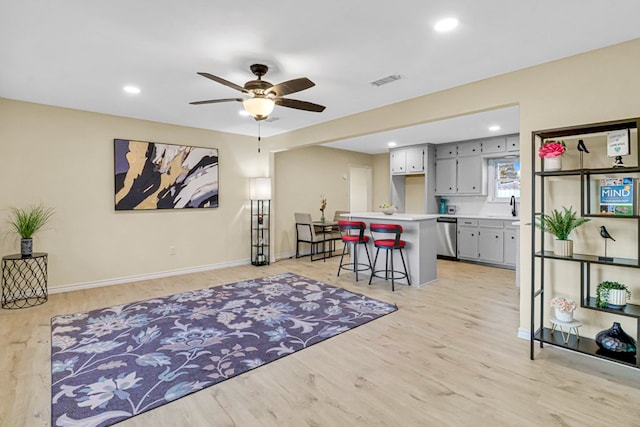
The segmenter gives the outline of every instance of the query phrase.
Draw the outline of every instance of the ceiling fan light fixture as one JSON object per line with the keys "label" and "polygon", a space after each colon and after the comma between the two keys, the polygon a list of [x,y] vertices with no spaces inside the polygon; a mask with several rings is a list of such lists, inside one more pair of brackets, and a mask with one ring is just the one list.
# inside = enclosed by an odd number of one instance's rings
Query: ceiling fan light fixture
{"label": "ceiling fan light fixture", "polygon": [[274,100],[264,97],[251,97],[243,101],[243,105],[246,111],[257,120],[263,120],[267,118],[272,112],[275,106]]}

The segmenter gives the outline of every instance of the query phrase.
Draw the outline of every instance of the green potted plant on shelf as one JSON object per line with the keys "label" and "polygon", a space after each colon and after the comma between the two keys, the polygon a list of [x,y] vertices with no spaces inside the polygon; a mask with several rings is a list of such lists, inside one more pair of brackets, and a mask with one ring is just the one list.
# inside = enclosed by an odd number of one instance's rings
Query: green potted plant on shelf
{"label": "green potted plant on shelf", "polygon": [[20,235],[21,239],[21,256],[31,256],[33,251],[33,235],[42,229],[50,220],[54,212],[52,208],[46,208],[40,204],[22,209],[13,207],[9,209],[9,215],[8,222],[12,229]]}
{"label": "green potted plant on shelf", "polygon": [[596,304],[601,308],[614,308],[618,309],[623,308],[626,304],[626,302],[631,296],[630,292],[627,286],[615,281],[603,281],[596,287]]}
{"label": "green potted plant on shelf", "polygon": [[556,238],[554,245],[554,254],[561,256],[573,256],[573,242],[568,239],[571,232],[578,227],[590,221],[590,219],[579,217],[572,207],[562,207],[562,211],[555,209],[549,214],[543,214],[536,217],[535,226],[545,232],[553,234]]}

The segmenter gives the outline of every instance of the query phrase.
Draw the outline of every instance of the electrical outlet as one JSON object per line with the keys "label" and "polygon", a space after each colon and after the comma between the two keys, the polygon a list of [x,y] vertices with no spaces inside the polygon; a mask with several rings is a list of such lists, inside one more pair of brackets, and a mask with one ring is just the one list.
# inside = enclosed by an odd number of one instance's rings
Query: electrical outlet
{"label": "electrical outlet", "polygon": [[174,246],[169,246],[169,249],[168,254],[174,256],[172,255],[176,255],[176,247]]}

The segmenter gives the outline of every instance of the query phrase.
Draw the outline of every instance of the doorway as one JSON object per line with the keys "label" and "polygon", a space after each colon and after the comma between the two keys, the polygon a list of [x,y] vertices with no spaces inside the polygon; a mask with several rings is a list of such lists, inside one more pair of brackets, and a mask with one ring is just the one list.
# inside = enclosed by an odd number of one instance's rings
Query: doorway
{"label": "doorway", "polygon": [[351,165],[349,168],[349,208],[350,212],[368,212],[372,211],[372,171],[370,167],[366,166]]}

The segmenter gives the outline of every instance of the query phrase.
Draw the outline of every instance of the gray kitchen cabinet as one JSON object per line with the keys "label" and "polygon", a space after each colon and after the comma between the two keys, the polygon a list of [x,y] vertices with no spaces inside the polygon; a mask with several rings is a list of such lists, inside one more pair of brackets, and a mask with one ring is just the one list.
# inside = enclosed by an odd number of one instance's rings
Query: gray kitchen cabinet
{"label": "gray kitchen cabinet", "polygon": [[406,174],[406,156],[407,154],[405,150],[395,150],[390,153],[390,158],[391,174]]}
{"label": "gray kitchen cabinet", "polygon": [[517,251],[520,249],[517,247],[518,243],[518,228],[505,228],[504,233],[504,264],[511,266],[515,266],[517,261]]}
{"label": "gray kitchen cabinet", "polygon": [[413,147],[394,150],[390,152],[390,161],[391,173],[395,175],[402,175],[409,174],[424,173],[424,148],[420,146],[418,147]]}
{"label": "gray kitchen cabinet", "polygon": [[475,141],[470,141],[459,143],[457,145],[457,157],[479,156],[482,152],[482,142],[479,140]]}
{"label": "gray kitchen cabinet", "polygon": [[506,138],[503,136],[499,137],[496,137],[483,140],[482,145],[482,154],[495,154],[504,153],[506,150]]}
{"label": "gray kitchen cabinet", "polygon": [[478,232],[478,246],[479,254],[478,256],[479,260],[494,263],[503,263],[504,258],[503,235],[503,229],[498,229],[483,227],[479,227]]}
{"label": "gray kitchen cabinet", "polygon": [[454,143],[449,143],[447,144],[440,144],[436,146],[435,156],[436,160],[445,159],[449,159],[457,157],[457,145]]}
{"label": "gray kitchen cabinet", "polygon": [[507,152],[519,152],[520,150],[520,143],[519,134],[515,134],[517,135],[510,135],[506,137],[506,146]]}
{"label": "gray kitchen cabinet", "polygon": [[456,158],[448,158],[436,160],[436,176],[435,178],[436,182],[435,195],[451,195],[457,193],[457,162]]}
{"label": "gray kitchen cabinet", "polygon": [[470,227],[458,226],[458,257],[461,259],[478,260],[478,231],[477,227]]}
{"label": "gray kitchen cabinet", "polygon": [[[463,194],[478,195],[486,193],[486,176],[483,157],[477,156],[473,156],[471,157],[459,157],[457,160],[457,194]],[[437,181],[435,186],[438,186]]]}
{"label": "gray kitchen cabinet", "polygon": [[413,147],[405,150],[406,152],[406,169],[408,174],[420,173],[424,172],[424,147]]}

